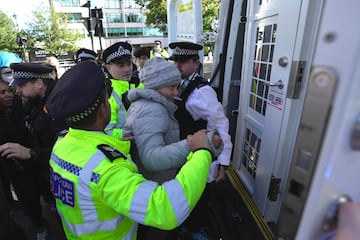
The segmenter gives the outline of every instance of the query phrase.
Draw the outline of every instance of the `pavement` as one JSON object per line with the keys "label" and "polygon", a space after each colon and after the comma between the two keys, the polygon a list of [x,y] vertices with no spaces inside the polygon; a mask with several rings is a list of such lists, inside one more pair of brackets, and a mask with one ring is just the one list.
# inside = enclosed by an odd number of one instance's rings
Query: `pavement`
{"label": "pavement", "polygon": [[205,79],[209,79],[211,76],[211,74],[213,62],[214,61],[206,59],[206,57],[204,57],[203,72],[205,73],[203,74]]}

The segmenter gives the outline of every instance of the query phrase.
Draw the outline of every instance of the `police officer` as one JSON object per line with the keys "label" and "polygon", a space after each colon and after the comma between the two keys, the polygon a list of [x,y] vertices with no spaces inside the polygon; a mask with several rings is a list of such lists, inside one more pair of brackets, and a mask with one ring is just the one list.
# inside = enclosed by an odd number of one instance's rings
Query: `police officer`
{"label": "police officer", "polygon": [[[175,116],[179,122],[181,138],[185,138],[187,134],[192,134],[197,130],[205,128],[209,130],[218,130],[224,144],[223,150],[216,160],[212,165],[209,177],[209,182],[213,181],[218,182],[225,179],[225,169],[230,163],[232,147],[231,139],[229,133],[229,123],[228,119],[225,115],[222,105],[218,100],[216,93],[206,80],[198,73],[201,66],[199,58],[199,51],[203,49],[201,45],[190,42],[173,42],[168,45],[172,50],[172,54],[170,58],[178,68],[183,78],[179,88],[178,97],[176,101],[178,107]],[[209,200],[207,195],[208,191],[206,191],[196,210],[192,215],[194,220],[189,225],[194,229],[198,230],[206,219],[206,207]]]}
{"label": "police officer", "polygon": [[[138,85],[132,82],[133,67],[132,58],[132,48],[130,44],[125,42],[118,42],[105,49],[102,56],[103,63],[105,64],[105,68],[111,81],[113,87],[113,91],[109,99],[109,101],[111,108],[111,118],[109,123],[105,129],[106,133],[115,137],[118,139],[122,140],[122,129],[125,123],[126,113],[130,103],[127,99],[128,90],[138,87]],[[122,141],[124,146],[123,150],[126,154],[130,152],[130,141]],[[143,87],[141,84],[139,87]]]}
{"label": "police officer", "polygon": [[95,52],[92,50],[84,48],[81,48],[77,50],[75,56],[76,57],[75,62],[78,63],[82,61],[86,61],[88,60],[95,61],[97,56],[96,52]]}
{"label": "police officer", "polygon": [[224,148],[222,152],[218,157],[217,162],[220,165],[219,170],[215,177],[217,182],[225,178],[224,170],[230,163],[232,145],[229,133],[229,122],[224,113],[222,105],[217,99],[216,93],[208,83],[198,72],[198,70],[201,64],[199,58],[199,52],[203,47],[199,44],[188,42],[175,42],[168,45],[173,50],[170,59],[174,61],[181,74],[183,79],[180,85],[177,101],[178,109],[175,114],[180,126],[180,130],[181,138],[185,138],[187,134],[191,134],[197,130],[204,128],[211,130],[217,129],[224,143]]}
{"label": "police officer", "polygon": [[51,157],[50,164],[52,175],[52,190],[56,199],[56,203],[68,239],[136,239],[137,223],[143,224],[163,229],[171,229],[182,223],[196,204],[205,186],[211,160],[210,144],[204,131],[188,137],[193,152],[188,156],[187,162],[175,178],[160,185],[155,182],[146,180],[142,175],[137,173],[137,166],[122,152],[122,145],[119,140],[105,134],[104,130],[110,119],[110,106],[108,100],[112,90],[110,82],[105,80],[102,70],[94,62],[86,61],[78,64],[64,74],[47,100],[46,107],[50,115],[66,119],[70,127],[68,134],[63,138],[56,142]]}
{"label": "police officer", "polygon": [[161,57],[167,60],[169,59],[169,55],[167,51],[166,50],[162,48],[161,44],[162,44],[160,40],[155,40],[154,42],[154,46],[151,52],[150,53],[150,58],[155,57]]}
{"label": "police officer", "polygon": [[[54,119],[49,116],[44,108],[45,101],[55,85],[55,81],[51,77],[52,67],[38,63],[14,63],[10,65],[13,72],[13,80],[10,85],[16,87],[16,92],[21,98],[27,110],[26,115],[26,125],[31,136],[33,145],[30,147],[11,142],[6,143],[0,146],[0,151],[2,155],[10,159],[15,158],[26,161],[31,161],[37,174],[37,178],[33,179],[29,179],[38,190],[40,194],[47,203],[51,204],[54,200],[50,191],[49,178],[49,161],[51,150],[60,132],[66,130],[66,126],[64,120],[60,119]],[[46,231],[43,226],[37,226],[38,230],[38,234],[45,237]]]}

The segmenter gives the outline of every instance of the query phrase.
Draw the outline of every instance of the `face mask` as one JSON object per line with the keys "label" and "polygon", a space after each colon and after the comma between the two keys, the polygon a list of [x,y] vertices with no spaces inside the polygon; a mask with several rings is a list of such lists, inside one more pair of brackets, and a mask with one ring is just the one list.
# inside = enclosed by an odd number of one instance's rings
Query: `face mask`
{"label": "face mask", "polygon": [[10,83],[13,79],[13,77],[11,73],[2,73],[1,76],[2,79],[8,83]]}

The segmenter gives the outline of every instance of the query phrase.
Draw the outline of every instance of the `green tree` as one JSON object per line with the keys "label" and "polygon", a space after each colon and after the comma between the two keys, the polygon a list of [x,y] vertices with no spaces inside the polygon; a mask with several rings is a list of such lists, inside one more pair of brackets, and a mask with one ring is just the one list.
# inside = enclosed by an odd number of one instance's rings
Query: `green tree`
{"label": "green tree", "polygon": [[17,53],[21,53],[21,49],[19,49],[19,47],[16,41],[17,37],[17,31],[15,27],[15,25],[11,18],[1,11],[0,12],[0,51],[4,51]]}
{"label": "green tree", "polygon": [[[146,24],[148,25],[152,25],[155,27],[159,28],[161,32],[167,32],[167,9],[166,0],[152,0],[150,1],[143,1],[146,5],[146,9],[145,13],[146,19]],[[139,3],[138,3],[138,4],[142,5]]]}
{"label": "green tree", "polygon": [[202,0],[202,4],[203,24],[203,31],[206,32],[211,32],[215,30],[217,29],[212,29],[213,27],[213,21],[218,18],[220,7],[220,1],[218,0]]}
{"label": "green tree", "polygon": [[[165,32],[167,31],[167,9],[166,0],[135,0],[136,3],[142,6],[146,6],[145,17],[146,15],[146,25],[152,25],[160,29],[160,31]],[[219,11],[220,5],[220,0],[202,0],[203,25],[203,31],[208,32],[213,31],[212,26],[213,20],[218,18]]]}
{"label": "green tree", "polygon": [[51,53],[57,55],[64,51],[74,51],[78,48],[75,43],[82,38],[82,35],[71,30],[67,29],[68,18],[67,18],[66,14],[55,12],[54,7],[44,7],[34,11],[33,14],[34,18],[32,22],[28,23],[27,29],[25,30],[25,34],[28,40],[28,49],[38,47],[50,52]]}

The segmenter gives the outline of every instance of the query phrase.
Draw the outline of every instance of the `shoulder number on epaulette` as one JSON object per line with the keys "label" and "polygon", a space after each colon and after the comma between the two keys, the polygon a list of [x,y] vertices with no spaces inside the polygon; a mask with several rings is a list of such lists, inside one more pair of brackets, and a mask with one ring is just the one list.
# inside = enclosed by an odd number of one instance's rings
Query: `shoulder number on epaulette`
{"label": "shoulder number on epaulette", "polygon": [[118,158],[122,158],[127,159],[127,155],[114,148],[108,145],[104,144],[101,144],[96,147],[102,152],[103,152],[106,157],[112,162],[116,159]]}

